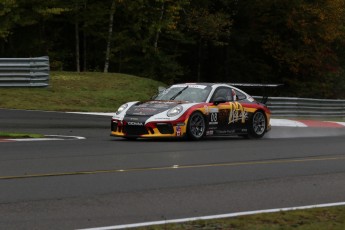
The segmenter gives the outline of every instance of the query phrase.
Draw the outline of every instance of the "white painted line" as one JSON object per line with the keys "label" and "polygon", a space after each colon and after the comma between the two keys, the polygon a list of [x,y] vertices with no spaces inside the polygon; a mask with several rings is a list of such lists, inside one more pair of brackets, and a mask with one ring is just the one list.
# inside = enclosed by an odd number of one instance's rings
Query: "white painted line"
{"label": "white painted line", "polygon": [[45,135],[46,138],[20,138],[8,139],[4,139],[7,140],[17,142],[27,142],[44,141],[53,141],[70,140],[81,140],[86,139],[85,137],[77,136],[73,136],[55,135]]}
{"label": "white painted line", "polygon": [[81,114],[92,115],[107,116],[111,116],[115,115],[115,112],[111,113],[107,113],[93,112],[67,112],[65,113],[77,114]]}
{"label": "white painted line", "polygon": [[87,139],[85,137],[77,136],[72,136],[58,135],[44,135],[47,137],[56,137],[60,138],[58,137],[65,138],[70,138],[82,140],[83,139]]}
{"label": "white painted line", "polygon": [[20,139],[22,138],[18,138],[16,139],[8,139],[6,140],[14,141],[27,142],[42,141],[60,140],[64,140],[65,139],[57,138],[26,138]]}
{"label": "white painted line", "polygon": [[139,223],[133,224],[121,225],[117,225],[104,227],[100,227],[83,229],[78,229],[81,230],[112,230],[123,229],[143,227],[157,225],[161,225],[179,223],[195,221],[215,219],[228,218],[243,216],[250,215],[268,213],[272,213],[284,211],[302,210],[305,209],[319,208],[339,206],[344,206],[345,202],[340,202],[338,203],[318,204],[314,205],[294,207],[283,208],[252,211],[234,213],[218,215],[206,216],[200,217],[196,217],[180,219],[168,220],[148,222]]}

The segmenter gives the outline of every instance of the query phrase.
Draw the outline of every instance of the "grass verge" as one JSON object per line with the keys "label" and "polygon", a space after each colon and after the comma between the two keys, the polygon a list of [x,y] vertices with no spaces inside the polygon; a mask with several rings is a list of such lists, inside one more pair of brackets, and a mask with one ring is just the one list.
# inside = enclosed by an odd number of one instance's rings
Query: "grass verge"
{"label": "grass verge", "polygon": [[303,210],[283,212],[264,214],[260,214],[245,216],[234,218],[221,219],[202,221],[187,222],[185,223],[161,225],[137,228],[141,230],[160,230],[164,229],[175,230],[186,229],[190,230],[195,229],[203,229],[212,230],[210,229],[227,230],[288,230],[292,229],[296,230],[323,230],[327,229],[332,230],[341,230],[345,229],[345,206],[337,206],[339,207],[323,208],[319,208]]}
{"label": "grass verge", "polygon": [[20,138],[43,138],[44,136],[45,135],[37,134],[20,133],[12,133],[4,132],[0,132],[0,138],[9,138],[13,139]]}
{"label": "grass verge", "polygon": [[93,112],[114,112],[122,104],[129,101],[146,100],[156,93],[158,86],[164,86],[164,84],[153,80],[129,75],[109,73],[110,74],[98,73],[53,72],[50,73],[50,85],[46,88],[0,88],[0,108],[17,109],[23,109],[55,111],[70,111]]}

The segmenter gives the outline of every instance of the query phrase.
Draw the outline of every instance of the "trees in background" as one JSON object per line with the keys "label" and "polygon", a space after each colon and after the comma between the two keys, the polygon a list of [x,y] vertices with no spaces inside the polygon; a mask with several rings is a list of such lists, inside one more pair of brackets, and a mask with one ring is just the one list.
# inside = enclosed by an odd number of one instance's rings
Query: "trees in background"
{"label": "trees in background", "polygon": [[23,57],[49,55],[51,62],[51,68],[55,70],[121,72],[147,77],[170,83],[184,81],[265,82],[285,83],[283,94],[293,96],[338,98],[345,97],[345,78],[344,74],[345,56],[345,2],[341,0],[176,0],[74,0],[70,1],[56,0],[2,0],[0,4],[0,57]]}

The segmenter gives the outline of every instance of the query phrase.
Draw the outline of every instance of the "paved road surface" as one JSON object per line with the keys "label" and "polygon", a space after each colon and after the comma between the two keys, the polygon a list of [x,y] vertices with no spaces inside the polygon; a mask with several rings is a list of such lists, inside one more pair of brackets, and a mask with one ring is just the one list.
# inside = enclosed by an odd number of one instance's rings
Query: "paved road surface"
{"label": "paved road surface", "polygon": [[271,133],[261,140],[247,140],[239,138],[210,138],[200,142],[165,140],[155,141],[149,140],[127,141],[109,136],[110,117],[59,113],[11,110],[0,110],[0,130],[19,132],[34,132],[46,134],[77,136],[85,136],[86,140],[76,140],[0,143],[0,229],[72,229],[190,217],[245,211],[345,201],[345,141],[345,129],[319,128],[284,128],[274,127]]}

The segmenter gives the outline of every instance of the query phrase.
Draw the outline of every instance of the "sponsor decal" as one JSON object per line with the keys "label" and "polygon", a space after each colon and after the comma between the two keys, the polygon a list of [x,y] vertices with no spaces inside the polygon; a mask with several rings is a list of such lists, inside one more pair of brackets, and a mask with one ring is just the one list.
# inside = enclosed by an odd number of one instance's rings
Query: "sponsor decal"
{"label": "sponsor decal", "polygon": [[228,124],[234,123],[240,121],[243,123],[244,123],[248,116],[248,113],[246,112],[241,104],[237,102],[230,102],[229,107],[230,105],[230,110]]}
{"label": "sponsor decal", "polygon": [[214,135],[214,131],[212,130],[210,130],[206,132],[206,134],[207,136]]}
{"label": "sponsor decal", "polygon": [[136,126],[141,126],[145,125],[141,122],[129,122],[131,121],[127,122],[127,125]]}
{"label": "sponsor decal", "polygon": [[158,120],[172,120],[170,118],[162,117],[158,117],[154,119]]}
{"label": "sponsor decal", "polygon": [[159,103],[161,104],[157,104],[153,105],[154,108],[158,108],[163,109],[161,108],[166,109],[170,108],[171,107],[167,104],[165,104]]}
{"label": "sponsor decal", "polygon": [[152,113],[156,113],[158,111],[156,110],[158,109],[154,108],[138,107],[136,109],[135,107],[132,113],[134,115],[143,115]]}
{"label": "sponsor decal", "polygon": [[140,112],[133,112],[132,115],[146,115],[144,113]]}
{"label": "sponsor decal", "polygon": [[219,111],[219,109],[217,108],[210,108],[209,111],[211,113],[218,113]]}
{"label": "sponsor decal", "polygon": [[222,135],[223,133],[223,135],[234,134],[235,132],[235,130],[216,130],[215,132],[218,134]]}
{"label": "sponsor decal", "polygon": [[158,110],[154,108],[140,107],[142,108],[136,108],[135,111],[146,112],[155,112]]}
{"label": "sponsor decal", "polygon": [[181,136],[181,126],[176,126],[176,136]]}
{"label": "sponsor decal", "polygon": [[195,88],[204,89],[208,86],[203,85],[193,84],[181,84],[179,85],[175,85],[170,88],[183,88],[188,86],[190,88]]}
{"label": "sponsor decal", "polygon": [[210,113],[210,120],[209,124],[212,125],[218,124],[218,113],[214,112],[212,113]]}

